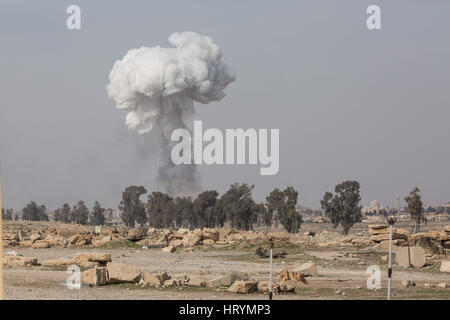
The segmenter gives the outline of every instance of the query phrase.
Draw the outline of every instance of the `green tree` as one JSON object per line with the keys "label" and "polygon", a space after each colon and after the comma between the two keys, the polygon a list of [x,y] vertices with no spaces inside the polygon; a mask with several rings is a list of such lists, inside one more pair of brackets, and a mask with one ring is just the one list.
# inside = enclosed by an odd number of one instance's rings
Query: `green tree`
{"label": "green tree", "polygon": [[253,229],[253,225],[257,220],[258,216],[257,215],[256,204],[252,197],[252,192],[254,188],[254,185],[250,186],[245,183],[240,184],[236,183],[231,185],[225,194],[223,194],[218,203],[218,207],[219,217],[225,218],[230,224],[232,229],[249,230]]}
{"label": "green tree", "polygon": [[47,214],[46,213],[47,209],[46,209],[45,205],[38,206],[36,202],[33,201],[25,207],[22,212],[23,212],[22,218],[23,220],[36,221],[48,221],[49,219]]}
{"label": "green tree", "polygon": [[6,211],[3,207],[2,210],[2,219],[5,220],[11,220],[13,219],[12,214],[13,216],[13,210],[11,209],[6,209]]}
{"label": "green tree", "polygon": [[224,219],[221,219],[220,214],[218,210],[217,205],[218,192],[214,190],[208,190],[210,191],[205,191],[199,194],[193,203],[193,210],[195,217],[197,227],[208,227],[223,226],[224,222]]}
{"label": "green tree", "polygon": [[167,194],[160,192],[152,192],[148,197],[147,205],[148,219],[151,226],[157,228],[170,228],[174,227],[174,217],[173,212],[174,206],[173,199]]}
{"label": "green tree", "polygon": [[345,181],[340,184],[336,185],[334,196],[331,192],[326,192],[322,201],[321,200],[321,205],[325,212],[325,215],[330,219],[333,224],[333,228],[337,228],[340,224],[343,228],[343,232],[346,236],[350,229],[356,222],[360,222],[362,218],[361,210],[362,208],[359,204],[361,199],[360,194],[360,184],[356,181]]}
{"label": "green tree", "polygon": [[127,227],[134,227],[136,222],[141,224],[145,224],[146,220],[146,216],[145,205],[141,202],[140,197],[148,192],[146,190],[143,186],[128,186],[122,194],[122,200],[119,206],[121,213],[121,218]]}
{"label": "green tree", "polygon": [[293,187],[289,187],[282,191],[277,188],[272,191],[266,199],[267,203],[268,210],[270,215],[275,216],[276,218],[283,226],[289,233],[297,233],[302,223],[302,217],[299,213],[296,208],[298,199],[298,193]]}
{"label": "green tree", "polygon": [[265,204],[263,203],[261,203],[256,205],[255,210],[259,218],[260,223],[264,225],[268,231],[271,227],[272,226],[273,212],[273,211],[268,210]]}
{"label": "green tree", "polygon": [[193,202],[191,197],[177,197],[174,201],[174,207],[175,223],[178,228],[183,227],[189,227],[192,231],[197,225],[197,221],[194,213],[193,206]]}
{"label": "green tree", "polygon": [[412,220],[414,221],[414,233],[419,232],[420,230],[420,226],[421,222],[425,222],[426,224],[426,218],[424,214],[423,201],[422,203],[421,197],[419,193],[420,189],[416,187],[411,191],[409,195],[404,198],[407,204],[407,208]]}
{"label": "green tree", "polygon": [[339,226],[340,222],[340,210],[341,210],[338,203],[338,198],[333,196],[334,195],[330,192],[326,192],[324,195],[323,200],[321,200],[321,206],[324,210],[325,212],[325,216],[328,217],[333,225],[333,228],[337,228]]}
{"label": "green tree", "polygon": [[88,222],[89,215],[89,211],[87,207],[84,202],[85,201],[80,200],[73,208],[71,212],[71,222],[82,225],[86,225]]}
{"label": "green tree", "polygon": [[104,215],[105,209],[101,207],[100,203],[97,200],[94,205],[93,210],[89,218],[89,224],[92,225],[97,226],[106,224],[105,223],[105,217]]}
{"label": "green tree", "polygon": [[71,217],[71,209],[69,205],[69,204],[66,203],[62,206],[63,207],[56,210],[55,213],[54,219],[57,221],[65,223],[70,223]]}

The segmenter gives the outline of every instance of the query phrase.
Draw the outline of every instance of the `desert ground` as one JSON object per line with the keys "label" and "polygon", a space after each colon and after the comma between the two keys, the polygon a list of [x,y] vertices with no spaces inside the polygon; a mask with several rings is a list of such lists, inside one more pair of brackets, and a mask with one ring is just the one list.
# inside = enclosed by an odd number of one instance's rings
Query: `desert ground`
{"label": "desert ground", "polygon": [[[3,259],[33,258],[33,263],[12,262],[4,263],[4,299],[186,299],[190,300],[213,299],[268,299],[267,294],[259,289],[260,285],[269,280],[269,259],[255,254],[257,248],[267,249],[273,240],[275,252],[284,252],[281,256],[273,259],[273,283],[282,283],[280,276],[283,270],[296,271],[305,264],[316,267],[314,272],[302,271],[305,281],[286,281],[287,287],[274,295],[274,299],[387,299],[387,253],[382,243],[365,222],[356,224],[346,237],[328,223],[303,223],[298,235],[290,235],[282,231],[232,232],[228,229],[204,230],[201,240],[189,242],[196,231],[112,228],[102,228],[101,234],[95,234],[94,227],[45,222],[3,221]],[[450,232],[447,222],[431,222],[422,228],[420,237],[410,235],[397,237],[395,248],[420,245],[424,249],[426,262],[423,266],[399,266],[393,254],[392,299],[450,299],[450,273],[441,271],[442,261],[450,260],[448,247]],[[128,266],[151,275],[166,274],[172,279],[184,279],[175,283],[168,280],[161,281],[161,285],[153,285],[142,280],[127,280],[101,285],[84,285],[77,289],[69,289],[65,284],[70,275],[67,271],[68,263],[60,263],[61,259],[69,261],[81,253],[109,254],[113,263]],[[371,291],[367,287],[367,267],[377,265],[381,270],[381,289]],[[232,290],[230,284],[234,281],[258,283],[259,288],[242,294]],[[95,262],[79,263],[81,271],[110,268]],[[411,222],[405,221],[395,225],[397,234],[401,235],[411,230]],[[231,278],[231,283],[217,285],[211,284],[211,280],[225,275]],[[443,247],[425,246],[431,241]],[[207,239],[210,232],[215,240]],[[432,239],[427,242],[419,239]]]}

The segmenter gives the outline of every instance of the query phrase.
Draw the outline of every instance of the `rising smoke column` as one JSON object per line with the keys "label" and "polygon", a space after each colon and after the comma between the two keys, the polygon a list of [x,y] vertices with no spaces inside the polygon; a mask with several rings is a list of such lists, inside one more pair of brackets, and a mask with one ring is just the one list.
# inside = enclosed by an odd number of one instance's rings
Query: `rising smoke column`
{"label": "rising smoke column", "polygon": [[150,131],[154,132],[157,140],[158,150],[152,150],[160,155],[161,164],[158,170],[157,180],[168,194],[175,195],[191,195],[201,190],[200,183],[200,175],[195,165],[174,165],[170,156],[172,144],[170,137],[173,130],[179,128],[187,128],[186,123],[195,114],[194,101],[205,104],[222,99],[226,95],[223,91],[227,85],[235,80],[235,74],[231,68],[221,61],[222,54],[218,46],[214,44],[211,38],[191,32],[173,33],[168,40],[175,48],[162,48],[158,46],[149,48],[145,47],[129,50],[123,59],[115,62],[109,76],[110,83],[107,87],[108,96],[114,100],[118,109],[123,109],[128,111],[125,122],[129,129],[144,134]]}

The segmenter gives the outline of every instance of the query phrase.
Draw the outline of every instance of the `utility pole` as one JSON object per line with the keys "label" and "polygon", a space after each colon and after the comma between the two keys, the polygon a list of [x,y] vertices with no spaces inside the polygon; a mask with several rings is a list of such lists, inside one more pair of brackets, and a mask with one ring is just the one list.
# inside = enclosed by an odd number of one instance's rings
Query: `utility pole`
{"label": "utility pole", "polygon": [[400,197],[397,197],[397,209],[398,211],[397,212],[399,216],[400,214]]}
{"label": "utility pole", "polygon": [[392,266],[392,228],[394,224],[396,221],[396,219],[392,217],[391,217],[387,219],[387,221],[389,224],[389,248],[388,267],[388,293],[387,300],[390,300],[391,296],[391,286]]}
{"label": "utility pole", "polygon": [[272,300],[273,293],[272,290],[272,265],[273,247],[273,242],[271,239],[270,244],[270,264],[269,281],[269,300]]}

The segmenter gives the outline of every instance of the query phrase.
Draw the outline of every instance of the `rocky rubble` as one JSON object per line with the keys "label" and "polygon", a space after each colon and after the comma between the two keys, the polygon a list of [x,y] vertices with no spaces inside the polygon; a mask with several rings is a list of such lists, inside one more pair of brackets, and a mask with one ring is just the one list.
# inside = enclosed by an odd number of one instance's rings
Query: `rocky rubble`
{"label": "rocky rubble", "polygon": [[[443,230],[434,230],[412,234],[408,230],[397,228],[393,228],[392,233],[393,231],[392,237],[394,245],[399,246],[419,246],[426,250],[427,252],[435,254],[445,254],[445,249],[450,249],[450,226],[446,226]],[[371,240],[375,243],[379,243],[381,247],[387,248],[389,240],[389,227],[386,225],[368,225],[371,236]]]}
{"label": "rocky rubble", "polygon": [[[279,243],[291,243],[297,245],[307,245],[324,247],[360,245],[364,246],[372,243],[369,234],[358,234],[350,236],[344,236],[339,232],[320,231],[320,232],[307,231],[302,234],[290,234],[284,231],[278,232],[233,231],[228,228],[207,228],[191,230],[187,229],[169,230],[165,229],[145,228],[105,227],[83,226],[49,222],[28,222],[19,224],[11,223],[12,228],[3,234],[3,246],[8,247],[18,246],[23,247],[46,248],[53,247],[100,247],[117,242],[135,244],[147,248],[160,248],[173,247],[163,250],[172,253],[181,248],[188,251],[197,246],[231,246],[238,245],[243,242],[263,244],[272,241]],[[380,238],[384,234],[377,234]]]}

